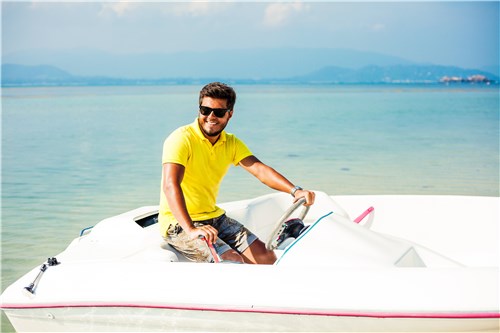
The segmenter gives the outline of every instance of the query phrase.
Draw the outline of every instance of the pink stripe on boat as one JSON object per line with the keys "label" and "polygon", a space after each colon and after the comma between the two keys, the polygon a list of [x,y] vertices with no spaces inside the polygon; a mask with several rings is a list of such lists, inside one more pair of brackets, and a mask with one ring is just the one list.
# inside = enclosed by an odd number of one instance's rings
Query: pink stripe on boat
{"label": "pink stripe on boat", "polygon": [[444,319],[444,318],[457,319],[500,318],[500,312],[436,312],[432,313],[428,312],[384,312],[376,311],[372,312],[352,311],[338,311],[316,310],[288,309],[271,308],[247,307],[236,308],[207,306],[171,305],[139,304],[123,303],[70,303],[66,304],[40,304],[36,305],[28,304],[2,304],[0,308],[5,310],[10,309],[60,308],[74,307],[78,308],[87,307],[98,307],[96,308],[109,307],[140,308],[161,309],[193,311],[208,311],[225,312],[248,313],[262,313],[273,314],[296,315],[337,316],[344,317],[363,317],[386,318],[429,318]]}

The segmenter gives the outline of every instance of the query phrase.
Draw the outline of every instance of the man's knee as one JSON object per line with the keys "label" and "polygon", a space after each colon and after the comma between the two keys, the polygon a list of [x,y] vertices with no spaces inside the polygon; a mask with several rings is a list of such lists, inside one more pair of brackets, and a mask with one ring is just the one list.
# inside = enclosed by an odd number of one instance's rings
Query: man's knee
{"label": "man's knee", "polygon": [[221,255],[220,256],[223,261],[232,261],[237,262],[244,263],[244,260],[242,256],[236,251],[232,249],[225,252]]}

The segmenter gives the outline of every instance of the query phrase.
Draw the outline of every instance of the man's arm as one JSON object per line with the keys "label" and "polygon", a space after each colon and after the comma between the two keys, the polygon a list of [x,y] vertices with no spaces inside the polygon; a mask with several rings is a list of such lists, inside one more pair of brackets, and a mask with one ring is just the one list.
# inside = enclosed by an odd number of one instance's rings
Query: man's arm
{"label": "man's arm", "polygon": [[172,163],[165,163],[163,166],[163,191],[166,197],[169,206],[172,213],[184,231],[193,239],[197,237],[202,236],[212,243],[215,243],[217,236],[217,230],[209,225],[199,227],[195,227],[189,215],[186,204],[184,194],[182,190],[181,185],[184,176],[185,168],[183,165]]}
{"label": "man's arm", "polygon": [[[278,172],[269,166],[263,163],[256,157],[252,155],[241,160],[239,164],[263,183],[273,189],[287,193],[291,193],[294,186],[291,182]],[[313,205],[315,196],[314,192],[306,190],[298,190],[294,193],[295,201],[302,197],[306,199],[305,205],[308,206]]]}

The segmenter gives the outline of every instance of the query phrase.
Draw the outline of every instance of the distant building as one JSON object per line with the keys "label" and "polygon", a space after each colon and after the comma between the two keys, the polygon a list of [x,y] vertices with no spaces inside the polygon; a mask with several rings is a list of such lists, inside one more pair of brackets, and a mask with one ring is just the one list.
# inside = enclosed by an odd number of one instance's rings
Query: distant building
{"label": "distant building", "polygon": [[450,77],[446,76],[442,77],[439,81],[442,83],[484,83],[488,84],[492,81],[485,76],[483,75],[476,74],[465,78],[454,76]]}

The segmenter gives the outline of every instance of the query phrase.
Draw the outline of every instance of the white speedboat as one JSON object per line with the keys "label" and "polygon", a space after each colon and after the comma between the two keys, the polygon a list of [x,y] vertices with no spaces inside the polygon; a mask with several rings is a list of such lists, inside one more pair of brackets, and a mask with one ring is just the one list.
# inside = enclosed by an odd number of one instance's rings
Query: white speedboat
{"label": "white speedboat", "polygon": [[[277,247],[278,261],[273,265],[244,265],[232,263],[191,263],[164,242],[159,235],[156,206],[144,207],[102,221],[73,240],[67,249],[29,272],[7,288],[1,296],[1,307],[17,331],[239,331],[498,331],[500,318],[499,293],[498,214],[499,198],[440,196],[352,196],[332,197],[317,191],[316,203],[308,212],[298,205],[292,205],[290,195],[277,193],[252,199],[221,204],[228,214],[244,223],[271,247]],[[293,215],[300,214],[305,226]]]}

